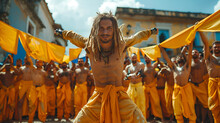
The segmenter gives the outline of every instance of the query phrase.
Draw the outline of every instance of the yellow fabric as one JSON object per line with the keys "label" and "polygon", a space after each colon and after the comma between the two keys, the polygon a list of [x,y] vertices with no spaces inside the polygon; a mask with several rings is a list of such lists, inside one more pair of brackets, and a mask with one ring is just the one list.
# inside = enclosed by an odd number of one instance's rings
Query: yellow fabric
{"label": "yellow fabric", "polygon": [[[27,122],[32,123],[35,115],[36,109],[38,112],[38,117],[40,121],[44,122],[46,121],[47,111],[47,95],[45,85],[43,85],[40,87],[31,86],[29,96],[29,121]],[[37,109],[38,107],[38,111]]]}
{"label": "yellow fabric", "polygon": [[137,56],[137,61],[140,62],[140,57],[139,48],[132,47],[128,47],[130,48],[127,48],[128,56],[131,57],[132,53],[135,53]]}
{"label": "yellow fabric", "polygon": [[171,114],[168,112],[167,108],[166,104],[167,106],[165,98],[165,90],[163,89],[157,89],[160,101],[162,111],[163,117],[169,118]]}
{"label": "yellow fabric", "polygon": [[65,51],[65,47],[57,45],[56,44],[47,42],[47,46],[49,59],[59,63],[62,63]]}
{"label": "yellow fabric", "polygon": [[69,61],[69,56],[65,55],[64,56],[62,62],[63,62],[69,63],[70,59]]}
{"label": "yellow fabric", "polygon": [[145,55],[149,57],[152,61],[156,61],[158,57],[159,59],[161,56],[160,50],[158,46],[156,44],[155,46],[145,47],[146,48],[141,48],[141,52],[143,56]]}
{"label": "yellow fabric", "polygon": [[76,49],[70,48],[69,51],[69,61],[71,61],[79,57],[80,54],[82,50],[82,48],[74,48]]}
{"label": "yellow fabric", "polygon": [[12,27],[1,21],[0,22],[0,47],[4,50],[8,52],[13,54],[17,54],[18,40],[18,30],[17,30]]}
{"label": "yellow fabric", "polygon": [[[150,117],[149,116],[149,113],[148,115],[150,108],[152,109],[151,110],[154,116],[157,117],[161,118],[162,120],[162,112],[160,104],[160,102],[158,94],[156,87],[157,83],[156,85],[156,80],[155,78],[153,82],[149,84],[145,84],[144,87],[145,94],[146,104],[146,118]],[[148,107],[150,106],[151,104],[151,107]]]}
{"label": "yellow fabric", "polygon": [[136,84],[129,83],[129,86],[127,92],[128,95],[138,107],[142,112],[145,117],[146,117],[146,111],[145,102],[145,98],[142,97],[145,97],[144,90],[142,84],[142,82],[140,82]]}
{"label": "yellow fabric", "polygon": [[47,94],[47,111],[48,115],[53,116],[55,116],[56,100],[56,95],[55,88],[52,84],[52,86],[46,86]]}
{"label": "yellow fabric", "polygon": [[70,86],[70,82],[69,82],[65,84],[64,84],[60,82],[59,83],[57,87],[57,115],[58,119],[62,119],[63,115],[63,113],[65,113],[64,115],[65,119],[68,119],[70,117],[71,109],[72,109],[71,106],[71,99],[72,91]]}
{"label": "yellow fabric", "polygon": [[190,123],[191,122],[195,122],[196,121],[196,117],[194,105],[193,95],[191,86],[188,82],[188,84],[184,86],[180,86],[176,84],[174,85],[173,98],[172,96],[173,102],[174,115],[176,116],[177,122],[182,122],[183,118],[183,115],[185,118],[189,118]]}
{"label": "yellow fabric", "polygon": [[95,89],[95,86],[91,86],[90,93],[90,97],[91,97]]}
{"label": "yellow fabric", "polygon": [[215,123],[219,123],[220,121],[220,78],[211,78],[210,76],[208,86],[208,106],[211,111],[212,111],[213,117],[215,121]]}
{"label": "yellow fabric", "polygon": [[135,123],[142,122],[146,123],[146,121],[144,117],[141,112],[134,103],[129,97],[125,91],[123,91],[123,86],[117,87],[110,85],[105,86],[107,87],[102,88],[96,87],[96,88],[92,96],[88,102],[82,109],[78,114],[73,123],[77,123],[81,122],[82,123],[91,122],[104,123],[102,122],[109,123],[115,122],[119,123],[121,122],[124,123]]}
{"label": "yellow fabric", "polygon": [[129,47],[141,42],[144,40],[147,40],[151,35],[151,30],[148,30],[144,31],[140,31],[134,35],[128,38],[124,38],[125,42],[126,42],[126,46]]}
{"label": "yellow fabric", "polygon": [[19,90],[19,102],[23,97],[23,95],[24,97],[25,95],[24,100],[22,107],[22,110],[23,112],[22,116],[28,115],[28,106],[29,94],[31,86],[33,85],[33,81],[26,81],[22,80],[20,81]]}
{"label": "yellow fabric", "polygon": [[85,82],[81,84],[76,83],[76,85],[74,91],[74,98],[75,112],[75,117],[81,109],[87,102],[87,98],[88,94],[87,89],[87,82]]}
{"label": "yellow fabric", "polygon": [[19,95],[19,91],[20,81],[19,81],[14,84],[15,90],[15,113],[14,117],[17,121],[19,119],[18,116],[18,109]]}
{"label": "yellow fabric", "polygon": [[15,107],[15,89],[13,85],[8,87],[7,87],[3,85],[2,86],[0,90],[0,122],[2,122],[4,120],[12,120]]}
{"label": "yellow fabric", "polygon": [[194,85],[196,84],[190,83],[192,88],[194,101],[195,103],[196,99],[197,97],[199,101],[200,101],[204,108],[208,108],[208,90],[207,81],[203,81],[202,83],[198,84],[198,86]]}
{"label": "yellow fabric", "polygon": [[174,112],[173,111],[172,100],[172,96],[174,88],[174,86],[172,86],[166,83],[165,86],[165,94],[166,106],[169,113],[169,114],[173,114]]}

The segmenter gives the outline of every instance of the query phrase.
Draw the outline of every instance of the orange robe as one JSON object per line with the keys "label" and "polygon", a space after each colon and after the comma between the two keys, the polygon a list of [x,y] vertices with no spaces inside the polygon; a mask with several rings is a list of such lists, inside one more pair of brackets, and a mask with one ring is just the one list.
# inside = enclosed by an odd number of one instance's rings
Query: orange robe
{"label": "orange robe", "polygon": [[196,121],[196,117],[194,105],[193,94],[191,87],[191,85],[189,83],[184,86],[180,86],[176,84],[174,86],[173,98],[173,102],[174,114],[178,123],[182,123],[184,122],[183,115],[185,118],[189,118],[189,123],[195,123]]}
{"label": "orange robe", "polygon": [[62,119],[63,118],[63,114],[64,114],[64,118],[67,119],[70,117],[71,110],[72,108],[71,103],[72,91],[70,86],[70,82],[69,82],[65,84],[64,84],[60,82],[59,83],[57,87],[57,115],[58,119]]}
{"label": "orange robe", "polygon": [[22,116],[24,116],[28,115],[28,105],[29,95],[30,89],[33,84],[33,81],[26,81],[22,80],[20,81],[19,90],[19,102],[25,95],[24,101],[22,106],[22,110],[23,112]]}
{"label": "orange robe", "polygon": [[14,117],[17,121],[19,119],[18,116],[18,110],[19,96],[19,91],[20,81],[19,81],[14,84],[15,90],[15,110]]}
{"label": "orange robe", "polygon": [[168,112],[170,115],[173,114],[174,114],[172,102],[172,97],[174,88],[175,87],[166,83],[165,86],[165,95],[166,105]]}
{"label": "orange robe", "polygon": [[212,113],[215,123],[220,123],[220,78],[209,78],[208,89],[208,105],[209,109],[213,112]]}
{"label": "orange robe", "polygon": [[75,107],[75,117],[81,109],[87,102],[87,95],[88,97],[87,93],[88,95],[87,90],[87,82],[85,82],[81,84],[76,83],[76,85],[74,91],[74,101],[75,105],[74,103]]}
{"label": "orange robe", "polygon": [[46,121],[47,113],[47,94],[45,85],[43,85],[39,87],[31,86],[30,90],[29,99],[29,121],[27,122],[31,123],[33,122],[36,110],[38,111],[38,117],[40,121],[44,122]]}
{"label": "orange robe", "polygon": [[144,90],[142,84],[142,82],[140,82],[135,84],[129,83],[129,86],[127,92],[128,95],[138,107],[142,112],[145,117],[146,115],[145,98],[142,97],[145,97]]}
{"label": "orange robe", "polygon": [[120,123],[137,123],[141,122],[142,123],[146,123],[145,117],[142,114],[140,110],[129,97],[122,86],[118,87],[116,87],[112,85],[108,85],[103,88],[100,88],[96,87],[94,92],[92,96],[88,102],[82,109],[78,114],[74,121],[74,123],[78,123],[80,122],[84,123],[89,122],[97,122],[104,123],[102,122],[109,123],[115,122]]}
{"label": "orange robe", "polygon": [[56,101],[56,94],[55,90],[56,92],[54,85],[50,86],[46,86],[47,96],[47,114],[50,116],[55,116]]}
{"label": "orange robe", "polygon": [[0,122],[1,122],[5,120],[11,120],[13,117],[13,115],[15,107],[15,89],[13,85],[12,85],[8,87],[7,87],[3,85],[1,85],[0,90]]}
{"label": "orange robe", "polygon": [[170,117],[170,115],[167,109],[165,97],[165,89],[158,89],[157,87],[157,90],[159,97],[162,110],[163,117],[168,118]]}
{"label": "orange robe", "polygon": [[[153,82],[149,84],[145,84],[144,87],[145,94],[146,104],[146,118],[150,117],[149,116],[149,109],[150,107],[152,112],[155,117],[158,117],[162,119],[162,111],[161,109],[159,96],[157,91],[156,86],[157,85],[156,82],[157,78],[156,80],[155,78]],[[151,107],[150,106],[151,103]]]}

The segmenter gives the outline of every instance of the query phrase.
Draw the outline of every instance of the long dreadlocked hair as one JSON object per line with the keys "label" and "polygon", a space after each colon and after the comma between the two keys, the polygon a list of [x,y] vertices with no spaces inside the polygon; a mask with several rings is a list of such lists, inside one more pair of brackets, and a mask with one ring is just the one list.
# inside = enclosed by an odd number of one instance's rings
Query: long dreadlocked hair
{"label": "long dreadlocked hair", "polygon": [[[122,37],[120,29],[118,27],[117,20],[115,16],[113,16],[111,12],[107,13],[101,13],[103,14],[97,13],[97,15],[94,20],[90,34],[88,42],[87,41],[86,50],[89,47],[91,47],[92,51],[94,55],[95,61],[97,61],[97,59],[101,60],[101,54],[100,37],[99,39],[98,34],[100,26],[100,24],[99,26],[101,20],[108,19],[112,21],[113,29],[113,44],[112,46],[113,52],[117,50],[118,50],[119,56],[121,56],[120,51],[119,53],[121,46],[120,48],[120,43],[124,42],[123,37]],[[118,49],[115,49],[116,48]]]}

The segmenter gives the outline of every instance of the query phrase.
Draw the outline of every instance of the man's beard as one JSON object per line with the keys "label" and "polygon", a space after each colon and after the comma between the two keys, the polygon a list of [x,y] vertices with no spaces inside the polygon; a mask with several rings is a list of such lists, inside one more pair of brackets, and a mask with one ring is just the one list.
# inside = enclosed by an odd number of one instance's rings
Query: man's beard
{"label": "man's beard", "polygon": [[83,65],[84,64],[80,63],[79,66],[82,67]]}
{"label": "man's beard", "polygon": [[21,65],[19,64],[17,64],[17,67],[21,67]]}
{"label": "man's beard", "polygon": [[215,54],[219,54],[220,52],[219,50],[215,50],[214,52]]}
{"label": "man's beard", "polygon": [[150,61],[145,61],[147,65],[148,63],[149,65]]}
{"label": "man's beard", "polygon": [[66,69],[68,67],[66,66],[62,66],[63,69]]}
{"label": "man's beard", "polygon": [[194,58],[192,59],[197,59],[199,57],[196,55],[191,56]]}
{"label": "man's beard", "polygon": [[136,64],[138,62],[136,61],[132,61],[133,64]]}
{"label": "man's beard", "polygon": [[181,59],[176,62],[179,64],[184,63],[184,61],[185,60]]}
{"label": "man's beard", "polygon": [[[103,43],[109,43],[112,39],[106,41],[102,40],[100,41]],[[101,35],[101,37],[104,36],[111,36],[109,35]]]}

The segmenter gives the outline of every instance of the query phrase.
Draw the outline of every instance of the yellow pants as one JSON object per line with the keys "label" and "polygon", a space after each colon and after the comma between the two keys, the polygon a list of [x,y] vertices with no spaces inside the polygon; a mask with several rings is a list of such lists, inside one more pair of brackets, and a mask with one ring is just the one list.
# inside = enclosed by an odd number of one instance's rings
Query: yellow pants
{"label": "yellow pants", "polygon": [[[160,104],[160,101],[156,87],[156,79],[153,80],[155,81],[149,84],[145,84],[144,87],[145,96],[146,102],[146,118],[150,117],[149,116],[149,112],[150,108],[151,108],[151,110],[154,116],[157,117],[161,118],[162,120],[162,112]],[[151,103],[151,107],[150,106]]]}
{"label": "yellow pants", "polygon": [[14,86],[15,88],[15,111],[14,116],[15,120],[18,120],[19,119],[18,114],[18,110],[19,96],[19,91],[20,81],[18,82],[16,82]]}
{"label": "yellow pants", "polygon": [[45,85],[40,86],[42,87],[38,87],[32,86],[30,90],[29,99],[29,121],[27,122],[32,123],[35,115],[36,109],[38,112],[38,117],[40,121],[44,122],[46,121],[47,111],[47,94]]}
{"label": "yellow pants", "polygon": [[104,88],[98,88],[97,86],[92,96],[88,102],[82,109],[78,114],[74,121],[76,123],[82,122],[83,123],[90,122],[97,123],[101,122],[101,123],[105,122],[106,123],[111,123],[115,122],[120,123],[146,123],[146,121],[140,110],[135,104],[129,97],[122,86],[118,87],[112,86],[113,85],[108,85]]}
{"label": "yellow pants", "polygon": [[146,117],[146,111],[145,102],[145,98],[142,97],[145,97],[144,90],[142,84],[142,82],[140,82],[136,84],[129,83],[129,86],[127,92],[128,95],[134,102],[142,112],[145,117]]}
{"label": "yellow pants", "polygon": [[19,90],[19,102],[24,96],[24,101],[22,107],[22,112],[23,110],[22,116],[24,116],[28,115],[28,111],[29,113],[28,109],[28,105],[29,95],[30,89],[33,84],[33,81],[26,81],[22,80],[20,81]]}
{"label": "yellow pants", "polygon": [[46,86],[47,96],[47,114],[50,116],[55,116],[56,101],[56,94],[54,85],[50,86]]}
{"label": "yellow pants", "polygon": [[57,115],[58,119],[62,119],[63,118],[63,114],[64,114],[64,118],[67,119],[70,117],[71,109],[72,109],[71,104],[72,91],[70,86],[70,82],[69,82],[65,84],[64,84],[60,82],[59,83],[57,89]]}
{"label": "yellow pants", "polygon": [[209,78],[208,89],[208,105],[209,109],[213,112],[212,113],[215,123],[220,123],[220,78]]}
{"label": "yellow pants", "polygon": [[87,90],[87,82],[85,82],[81,84],[76,83],[76,85],[74,91],[74,101],[75,105],[74,103],[75,107],[75,116],[78,114],[81,109],[87,102],[87,95],[88,97],[87,93],[88,95]]}
{"label": "yellow pants", "polygon": [[190,83],[191,85],[193,94],[194,102],[196,102],[196,98],[198,98],[199,102],[200,101],[204,108],[208,108],[208,87],[206,83],[208,82],[206,81],[203,82],[199,84],[197,85],[199,86],[194,85],[196,84]]}
{"label": "yellow pants", "polygon": [[166,83],[165,86],[165,97],[167,110],[170,115],[173,114],[174,114],[172,102],[172,96],[174,88],[174,86],[172,86]]}
{"label": "yellow pants", "polygon": [[8,87],[2,85],[0,91],[0,122],[4,121],[5,120],[11,120],[13,117],[13,115],[15,107],[15,89],[13,85]]}
{"label": "yellow pants", "polygon": [[170,115],[167,109],[165,97],[165,93],[164,89],[157,89],[159,97],[162,110],[163,117],[169,118],[170,116]]}
{"label": "yellow pants", "polygon": [[189,118],[189,122],[191,123],[195,123],[196,121],[196,117],[194,105],[193,94],[191,87],[191,86],[188,82],[188,84],[184,86],[180,86],[176,84],[174,86],[173,98],[173,102],[174,114],[178,123],[184,123],[183,115],[185,118]]}

